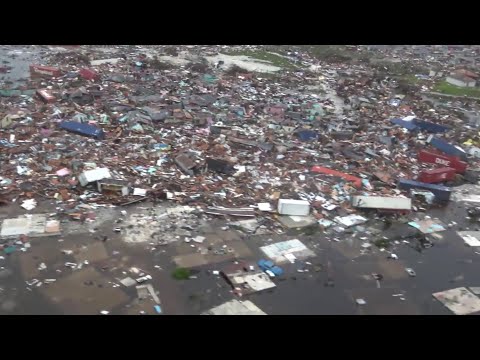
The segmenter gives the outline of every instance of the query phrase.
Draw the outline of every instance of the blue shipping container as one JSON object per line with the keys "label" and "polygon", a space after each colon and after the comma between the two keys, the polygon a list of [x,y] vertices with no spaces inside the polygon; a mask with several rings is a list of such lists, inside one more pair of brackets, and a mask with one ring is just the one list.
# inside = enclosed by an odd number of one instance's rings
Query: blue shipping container
{"label": "blue shipping container", "polygon": [[433,133],[442,133],[447,131],[451,128],[445,126],[418,119],[417,118],[410,120],[406,120],[398,118],[395,118],[390,120],[392,124],[398,125],[408,130],[413,131],[418,129],[427,131]]}
{"label": "blue shipping container", "polygon": [[59,127],[65,130],[78,134],[90,137],[93,137],[102,140],[105,138],[105,134],[101,128],[96,127],[92,125],[71,121],[66,121],[59,124]]}
{"label": "blue shipping container", "polygon": [[414,119],[414,122],[417,127],[423,130],[425,130],[432,133],[442,133],[447,131],[451,129],[450,128],[442,125],[437,124],[422,120],[418,119]]}
{"label": "blue shipping container", "polygon": [[454,145],[452,145],[441,139],[436,138],[431,135],[427,140],[427,142],[435,148],[445,153],[446,154],[459,157],[463,160],[467,160],[467,155],[465,151],[459,147]]}
{"label": "blue shipping container", "polygon": [[435,195],[436,199],[442,201],[449,201],[451,194],[452,190],[450,188],[440,185],[431,184],[412,180],[401,179],[398,183],[398,187],[405,190],[412,189],[423,189],[427,190],[431,192]]}

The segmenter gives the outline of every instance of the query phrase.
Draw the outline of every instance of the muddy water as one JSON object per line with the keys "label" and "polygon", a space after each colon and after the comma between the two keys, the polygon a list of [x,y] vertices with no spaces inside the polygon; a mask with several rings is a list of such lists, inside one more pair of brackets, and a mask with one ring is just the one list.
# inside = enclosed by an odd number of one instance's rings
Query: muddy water
{"label": "muddy water", "polygon": [[[243,237],[252,253],[251,260],[256,261],[264,256],[258,247],[277,241],[299,238],[318,255],[308,260],[312,265],[308,267],[309,272],[299,273],[295,264],[284,265],[285,276],[276,280],[277,287],[272,290],[245,296],[269,314],[449,314],[448,310],[432,298],[431,293],[461,286],[479,286],[480,255],[475,254],[475,249],[466,247],[455,231],[471,226],[465,219],[465,209],[453,202],[447,208],[430,211],[432,216],[437,216],[446,224],[455,221],[459,224],[442,233],[443,239],[435,241],[432,247],[419,251],[412,239],[409,244],[394,244],[390,250],[399,256],[399,260],[387,260],[387,252],[382,252],[375,248],[361,255],[361,234],[327,234],[320,232],[310,236],[267,235]],[[62,224],[65,230],[64,241],[60,243],[57,238],[34,239],[28,253],[15,253],[0,261],[0,265],[9,270],[5,273],[0,272],[0,314],[65,314],[65,309],[52,301],[45,293],[35,288],[28,290],[25,281],[32,278],[25,275],[24,256],[37,256],[36,262],[45,261],[49,268],[59,265],[63,272],[62,261],[73,261],[59,254],[56,259],[49,257],[57,250],[99,243],[105,234],[109,238],[104,244],[109,258],[90,264],[105,278],[104,284],[127,275],[120,275],[132,266],[138,267],[153,276],[152,284],[159,294],[165,314],[197,314],[233,298],[230,288],[222,278],[211,274],[211,270],[220,270],[223,264],[207,265],[194,269],[195,280],[179,281],[173,279],[171,273],[175,267],[171,257],[177,254],[173,245],[155,246],[148,244],[128,245],[114,231],[116,215],[92,229],[89,225],[84,233],[68,233],[69,224]],[[111,313],[123,314],[140,313],[135,307],[136,292],[134,288],[123,289],[129,300],[125,303],[112,309]],[[414,230],[403,224],[396,224],[381,234],[393,241]],[[48,205],[42,204],[37,208],[38,212],[51,212],[55,204]],[[405,272],[405,267],[412,267],[417,272],[417,277],[409,277]],[[384,277],[379,284],[370,277],[372,273],[381,273]],[[16,209],[2,210],[2,218],[14,215]],[[368,303],[359,307],[354,301],[360,297]],[[219,220],[212,225],[219,228],[225,223]],[[145,307],[147,313],[153,314],[153,306]],[[365,227],[378,225],[376,221],[371,220]],[[135,206],[127,210],[135,213]],[[59,279],[69,274],[58,274]],[[403,294],[403,300],[394,295]],[[121,209],[114,209],[117,216]],[[337,238],[341,241],[328,241]],[[18,208],[18,213],[24,213]]]}
{"label": "muddy water", "polygon": [[[34,46],[25,46],[21,47],[17,46],[2,46],[0,49],[0,66],[7,66],[12,68],[7,74],[0,74],[0,79],[4,86],[14,88],[21,84],[23,80],[29,79],[29,65],[30,65],[41,60],[41,54],[40,56],[41,48]],[[12,82],[12,84],[5,84],[5,82]]]}

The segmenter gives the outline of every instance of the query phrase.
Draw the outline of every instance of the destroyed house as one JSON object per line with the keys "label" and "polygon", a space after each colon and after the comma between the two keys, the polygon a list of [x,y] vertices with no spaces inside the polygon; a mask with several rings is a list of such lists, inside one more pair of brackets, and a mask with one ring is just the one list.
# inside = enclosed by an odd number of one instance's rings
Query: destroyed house
{"label": "destroyed house", "polygon": [[223,271],[222,269],[221,274],[230,286],[238,293],[244,295],[253,293],[264,290],[270,289],[276,286],[270,279],[269,276],[262,271],[257,270],[249,271],[245,264],[228,265]]}
{"label": "destroyed house", "polygon": [[211,158],[206,158],[206,163],[208,170],[214,171],[220,173],[228,175],[233,174],[235,171],[233,165],[228,162],[224,160],[219,160]]}
{"label": "destroyed house", "polygon": [[476,83],[476,80],[471,78],[470,77],[458,74],[452,74],[446,77],[446,81],[450,84],[460,87],[475,87]]}

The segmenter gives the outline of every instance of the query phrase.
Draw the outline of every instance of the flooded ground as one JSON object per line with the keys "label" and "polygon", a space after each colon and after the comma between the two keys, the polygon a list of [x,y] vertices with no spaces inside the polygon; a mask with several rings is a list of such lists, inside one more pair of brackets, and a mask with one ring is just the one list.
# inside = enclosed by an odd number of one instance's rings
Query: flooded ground
{"label": "flooded ground", "polygon": [[[312,265],[308,267],[309,271],[300,273],[296,264],[284,265],[285,275],[275,280],[277,288],[245,296],[269,314],[448,314],[449,310],[432,298],[432,293],[455,287],[478,285],[477,275],[480,268],[474,248],[466,247],[454,230],[475,229],[465,220],[465,210],[452,202],[447,208],[433,211],[446,225],[454,221],[459,224],[442,233],[443,239],[436,241],[431,248],[423,249],[410,239],[408,244],[402,242],[401,236],[415,232],[408,225],[398,223],[382,233],[394,245],[388,250],[398,255],[398,260],[387,259],[388,251],[381,251],[374,247],[362,255],[360,233],[334,235],[340,241],[331,241],[333,236],[320,233],[309,235],[274,235],[248,236],[235,230],[221,230],[226,222],[217,220],[206,229],[201,227],[192,231],[192,235],[201,234],[209,241],[214,237],[235,239],[248,246],[249,254],[240,259],[256,261],[264,256],[258,247],[274,242],[296,238],[301,240],[317,254],[308,260]],[[132,266],[152,276],[151,284],[158,292],[164,314],[198,314],[212,307],[234,298],[230,287],[222,277],[211,273],[234,260],[196,266],[192,268],[193,279],[176,281],[171,274],[176,267],[173,258],[187,249],[183,240],[167,245],[153,243],[129,244],[123,240],[124,234],[115,232],[121,209],[113,209],[110,219],[101,218],[92,225],[83,224],[84,232],[78,232],[78,223],[67,221],[62,224],[63,236],[33,239],[28,253],[16,252],[1,259],[0,286],[0,314],[95,314],[107,309],[112,314],[138,314],[143,311],[148,314],[155,314],[152,303],[138,301],[135,287],[115,286]],[[26,282],[36,278],[56,278],[56,283],[29,287]],[[1,218],[22,213],[18,208],[1,208]],[[65,266],[66,262],[80,263],[85,260],[89,262],[81,269],[73,270]],[[378,220],[371,220],[362,227],[383,229],[383,223]],[[38,207],[36,212],[49,212],[54,210],[54,205],[46,203]],[[152,204],[144,204],[140,207],[128,207],[128,213],[142,212]],[[410,277],[405,271],[406,267],[413,268],[418,276]],[[363,298],[368,304],[360,306],[354,301]],[[372,277],[373,272],[384,278],[378,282]],[[46,263],[47,269],[37,270],[41,262]],[[71,250],[74,254],[66,256],[61,250]]]}

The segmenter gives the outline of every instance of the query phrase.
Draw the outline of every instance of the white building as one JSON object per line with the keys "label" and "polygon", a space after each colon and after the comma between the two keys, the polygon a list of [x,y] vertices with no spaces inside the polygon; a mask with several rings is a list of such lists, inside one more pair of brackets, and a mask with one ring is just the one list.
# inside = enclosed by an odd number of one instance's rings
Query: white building
{"label": "white building", "polygon": [[455,75],[450,75],[446,77],[446,81],[451,84],[456,86],[463,87],[475,87],[476,83],[477,82],[473,79],[465,76]]}

